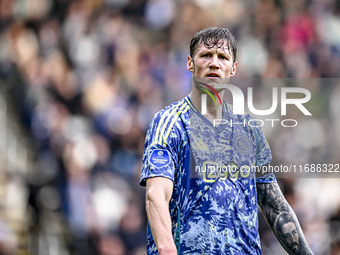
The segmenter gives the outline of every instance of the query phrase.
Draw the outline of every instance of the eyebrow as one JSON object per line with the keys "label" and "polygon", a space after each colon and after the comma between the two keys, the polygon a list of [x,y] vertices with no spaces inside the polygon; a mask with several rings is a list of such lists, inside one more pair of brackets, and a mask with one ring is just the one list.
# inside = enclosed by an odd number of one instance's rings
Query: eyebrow
{"label": "eyebrow", "polygon": [[218,49],[210,48],[212,49],[203,49],[201,53],[200,51],[200,55],[203,54],[209,53],[213,53],[217,51],[218,54],[227,55],[225,56],[231,57],[231,55],[227,50],[223,49],[224,50]]}

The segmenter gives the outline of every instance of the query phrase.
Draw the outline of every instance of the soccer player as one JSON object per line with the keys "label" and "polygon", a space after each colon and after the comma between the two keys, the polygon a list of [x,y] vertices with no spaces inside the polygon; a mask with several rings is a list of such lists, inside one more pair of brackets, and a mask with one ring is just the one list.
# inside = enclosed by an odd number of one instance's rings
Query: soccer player
{"label": "soccer player", "polygon": [[[271,160],[271,150],[260,128],[241,124],[252,120],[249,115],[233,115],[232,106],[221,100],[225,89],[219,89],[216,84],[227,83],[229,78],[235,74],[237,65],[236,58],[237,49],[235,40],[228,30],[223,28],[208,28],[195,34],[190,44],[190,55],[187,62],[187,69],[192,72],[193,84],[190,94],[155,114],[147,132],[143,157],[143,165],[140,184],[146,187],[146,210],[148,218],[147,241],[147,254],[261,254],[260,240],[258,230],[258,204],[269,225],[284,248],[290,254],[313,254],[305,240],[300,226],[294,213],[280,191],[274,175],[256,178],[255,173],[252,169],[269,164]],[[288,215],[290,220],[295,225],[284,226],[285,221],[281,220],[283,214]],[[220,124],[214,123],[216,119],[228,120]],[[200,112],[205,107],[204,115]]]}

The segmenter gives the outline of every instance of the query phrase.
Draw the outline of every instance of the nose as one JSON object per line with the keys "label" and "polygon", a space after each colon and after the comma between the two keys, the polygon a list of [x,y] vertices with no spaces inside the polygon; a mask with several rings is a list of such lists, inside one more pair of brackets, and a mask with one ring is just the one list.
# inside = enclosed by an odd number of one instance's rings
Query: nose
{"label": "nose", "polygon": [[215,68],[218,69],[219,67],[219,62],[218,57],[217,55],[213,55],[209,64],[210,69],[211,68]]}
{"label": "nose", "polygon": [[295,243],[296,243],[300,240],[299,239],[298,235],[293,235],[292,237],[292,241]]}
{"label": "nose", "polygon": [[294,241],[294,237],[291,235],[289,235],[287,239],[289,240],[286,242],[290,243],[293,243]]}

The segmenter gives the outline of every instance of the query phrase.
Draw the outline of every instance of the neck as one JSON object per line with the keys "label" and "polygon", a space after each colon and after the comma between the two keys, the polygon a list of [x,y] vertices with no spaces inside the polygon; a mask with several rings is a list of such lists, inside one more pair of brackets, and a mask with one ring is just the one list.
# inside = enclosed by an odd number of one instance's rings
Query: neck
{"label": "neck", "polygon": [[[223,106],[220,102],[217,96],[213,93],[211,93],[214,98],[212,100],[211,96],[193,86],[193,87],[189,95],[190,98],[193,104],[196,108],[196,109],[200,111],[202,115],[206,117],[207,119],[213,123],[215,118],[216,119],[222,119],[222,114]],[[205,114],[202,110],[202,95],[206,95],[206,109]],[[218,94],[222,101],[224,93],[224,90],[218,92]]]}

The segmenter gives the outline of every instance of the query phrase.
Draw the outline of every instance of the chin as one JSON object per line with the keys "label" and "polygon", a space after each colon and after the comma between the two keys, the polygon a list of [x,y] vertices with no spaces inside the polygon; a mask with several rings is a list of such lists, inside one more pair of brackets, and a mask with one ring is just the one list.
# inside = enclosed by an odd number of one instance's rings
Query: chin
{"label": "chin", "polygon": [[211,84],[215,83],[219,83],[219,84],[223,82],[221,81],[225,80],[219,77],[204,77],[202,80],[208,83],[213,83]]}
{"label": "chin", "polygon": [[294,253],[298,254],[299,250],[299,246],[294,246],[291,248]]}

